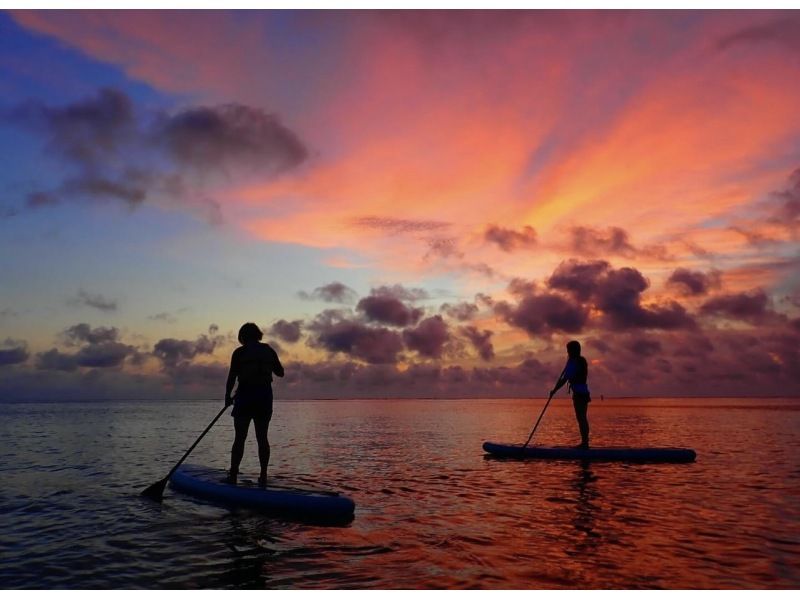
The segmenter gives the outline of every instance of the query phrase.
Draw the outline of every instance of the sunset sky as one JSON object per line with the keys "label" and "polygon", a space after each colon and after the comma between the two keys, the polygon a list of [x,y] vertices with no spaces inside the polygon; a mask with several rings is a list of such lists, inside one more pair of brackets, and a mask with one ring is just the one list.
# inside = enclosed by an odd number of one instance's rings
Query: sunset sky
{"label": "sunset sky", "polygon": [[566,341],[580,339],[589,363],[592,395],[800,395],[800,13],[757,11],[291,11],[237,12],[19,11],[0,16],[0,400],[222,397],[227,366],[240,324],[254,320],[282,358],[288,375],[275,384],[276,398],[545,396],[563,367]]}

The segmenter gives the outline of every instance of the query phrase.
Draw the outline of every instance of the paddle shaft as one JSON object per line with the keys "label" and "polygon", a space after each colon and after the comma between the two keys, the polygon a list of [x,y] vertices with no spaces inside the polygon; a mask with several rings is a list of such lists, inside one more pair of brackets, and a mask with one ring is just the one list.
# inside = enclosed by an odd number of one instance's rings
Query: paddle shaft
{"label": "paddle shaft", "polygon": [[140,493],[146,497],[159,502],[162,500],[162,495],[168,481],[173,474],[207,433],[226,410],[229,405],[226,404],[177,463],[163,479],[153,484]]}
{"label": "paddle shaft", "polygon": [[[531,433],[525,443],[520,450],[523,451],[527,447],[531,440],[547,408],[555,393],[555,390],[550,393],[548,400],[545,405]],[[559,377],[557,384],[561,381],[566,371],[566,366]]]}
{"label": "paddle shaft", "polygon": [[183,462],[202,439],[206,435],[216,422],[223,414],[227,410],[228,406],[227,403],[215,417],[202,433],[171,470],[165,479],[169,479],[172,475]]}
{"label": "paddle shaft", "polygon": [[527,447],[531,440],[549,404],[553,397],[554,393],[551,393],[533,429],[525,443],[520,450],[523,451]]}

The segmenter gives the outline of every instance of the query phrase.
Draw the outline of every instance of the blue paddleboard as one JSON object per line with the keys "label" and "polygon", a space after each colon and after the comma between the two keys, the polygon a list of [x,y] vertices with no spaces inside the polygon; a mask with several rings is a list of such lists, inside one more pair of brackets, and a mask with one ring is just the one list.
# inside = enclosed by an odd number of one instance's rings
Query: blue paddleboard
{"label": "blue paddleboard", "polygon": [[521,444],[504,444],[489,442],[484,442],[483,449],[489,454],[497,457],[535,459],[567,460],[617,461],[640,462],[685,463],[695,461],[696,457],[695,451],[687,448],[645,448],[601,447],[585,449],[570,447],[549,447],[529,446],[523,449]]}
{"label": "blue paddleboard", "polygon": [[269,514],[309,520],[330,521],[352,520],[354,513],[355,504],[352,499],[334,492],[319,491],[308,489],[278,488],[260,488],[256,485],[248,484],[231,485],[222,481],[226,473],[222,470],[192,464],[183,464],[170,476],[170,485],[175,490],[210,501],[234,507],[240,507],[258,510]]}

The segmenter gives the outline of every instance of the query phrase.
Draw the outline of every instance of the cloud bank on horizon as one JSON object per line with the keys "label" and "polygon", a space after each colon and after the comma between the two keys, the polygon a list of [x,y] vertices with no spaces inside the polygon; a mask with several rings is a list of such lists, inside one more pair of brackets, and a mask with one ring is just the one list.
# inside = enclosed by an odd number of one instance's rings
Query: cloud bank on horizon
{"label": "cloud bank on horizon", "polygon": [[0,265],[10,277],[0,307],[0,398],[194,396],[221,389],[239,323],[258,321],[288,368],[277,396],[524,396],[544,394],[561,367],[566,340],[579,337],[590,360],[593,387],[606,394],[800,394],[800,79],[800,19],[793,11],[523,11],[341,11],[215,12],[18,11],[0,16],[3,45],[0,145],[14,154],[0,170],[0,227],[7,231]]}

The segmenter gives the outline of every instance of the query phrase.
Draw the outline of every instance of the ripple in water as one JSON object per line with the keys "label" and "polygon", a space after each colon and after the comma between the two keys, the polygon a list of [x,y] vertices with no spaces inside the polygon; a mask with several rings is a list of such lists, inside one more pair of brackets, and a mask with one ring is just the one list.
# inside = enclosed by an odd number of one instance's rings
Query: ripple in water
{"label": "ripple in water", "polygon": [[[273,478],[282,484],[334,489],[352,496],[357,504],[355,521],[343,527],[317,527],[224,508],[167,490],[160,506],[139,498],[139,491],[163,477],[217,411],[216,402],[8,405],[0,426],[0,462],[1,588],[510,588],[797,588],[800,581],[800,478],[796,450],[800,433],[800,403],[786,399],[594,401],[590,410],[594,445],[685,446],[697,449],[699,459],[693,465],[511,461],[483,458],[483,440],[523,441],[543,402],[510,400],[421,401],[313,401],[277,404],[270,432]],[[571,405],[566,401],[551,404],[534,442],[565,445],[576,441]],[[225,468],[232,436],[231,418],[222,418],[189,460]],[[242,470],[253,472],[257,467],[256,450],[250,438]]]}

